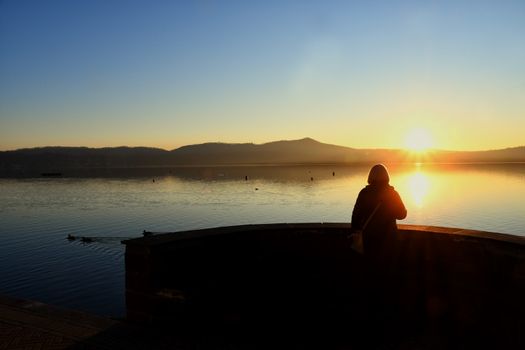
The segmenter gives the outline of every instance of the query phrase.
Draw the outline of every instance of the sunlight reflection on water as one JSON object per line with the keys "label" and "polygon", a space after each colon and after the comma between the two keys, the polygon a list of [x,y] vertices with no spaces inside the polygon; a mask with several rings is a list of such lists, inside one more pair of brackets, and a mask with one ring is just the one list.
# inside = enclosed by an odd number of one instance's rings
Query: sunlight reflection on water
{"label": "sunlight reflection on water", "polygon": [[424,200],[428,193],[429,187],[429,180],[427,175],[418,170],[418,171],[408,177],[408,187],[410,188],[410,192],[412,200],[417,207],[422,207],[424,203]]}
{"label": "sunlight reflection on water", "polygon": [[[261,167],[174,169],[156,174],[154,183],[152,177],[104,178],[0,179],[0,277],[0,292],[106,315],[122,316],[124,312],[124,274],[123,247],[115,237],[138,237],[144,229],[154,231],[173,231],[218,226],[258,223],[293,222],[349,222],[357,194],[366,184],[369,166],[298,166],[294,167]],[[420,165],[390,166],[391,183],[400,194],[408,210],[408,217],[401,223],[456,227],[525,235],[525,220],[522,201],[525,196],[525,164],[503,165]],[[65,238],[69,233],[87,236],[107,237],[94,244],[69,243]]]}

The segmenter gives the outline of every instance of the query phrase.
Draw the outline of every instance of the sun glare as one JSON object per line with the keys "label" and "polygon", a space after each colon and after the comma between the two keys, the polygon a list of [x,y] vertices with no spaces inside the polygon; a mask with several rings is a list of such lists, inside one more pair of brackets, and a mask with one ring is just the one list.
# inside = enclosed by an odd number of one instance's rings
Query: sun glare
{"label": "sun glare", "polygon": [[424,152],[432,146],[432,140],[431,136],[427,130],[422,128],[418,128],[410,131],[406,138],[405,144],[407,149],[418,152]]}
{"label": "sun glare", "polygon": [[428,193],[429,187],[429,182],[428,178],[423,172],[417,171],[408,179],[408,183],[411,195],[414,202],[417,207],[423,207],[424,200]]}

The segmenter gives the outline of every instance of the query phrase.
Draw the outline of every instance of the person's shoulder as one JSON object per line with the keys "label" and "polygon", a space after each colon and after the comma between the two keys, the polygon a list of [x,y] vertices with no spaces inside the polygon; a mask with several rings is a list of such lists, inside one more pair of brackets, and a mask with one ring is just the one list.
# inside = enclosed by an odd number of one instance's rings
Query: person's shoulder
{"label": "person's shoulder", "polygon": [[374,189],[370,186],[372,185],[369,185],[365,186],[365,187],[361,189],[360,193],[365,194],[370,192]]}
{"label": "person's shoulder", "polygon": [[396,195],[400,195],[399,194],[395,189],[394,186],[391,186],[389,185],[387,190],[392,194]]}
{"label": "person's shoulder", "polygon": [[362,200],[364,198],[368,197],[370,192],[369,191],[368,186],[366,186],[359,191],[358,196],[358,200]]}

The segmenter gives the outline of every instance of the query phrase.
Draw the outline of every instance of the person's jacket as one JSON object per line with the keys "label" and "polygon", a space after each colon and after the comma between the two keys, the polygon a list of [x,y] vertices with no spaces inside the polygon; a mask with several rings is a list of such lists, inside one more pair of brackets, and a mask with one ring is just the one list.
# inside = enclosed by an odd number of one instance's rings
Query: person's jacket
{"label": "person's jacket", "polygon": [[383,240],[390,238],[389,236],[395,234],[397,230],[396,219],[402,220],[407,216],[407,211],[397,191],[391,186],[385,183],[374,183],[367,186],[360,191],[353,210],[351,226],[353,231],[362,229],[365,223],[374,211],[375,207],[379,206],[364,230],[363,238],[366,250],[368,246],[375,246],[380,245]]}

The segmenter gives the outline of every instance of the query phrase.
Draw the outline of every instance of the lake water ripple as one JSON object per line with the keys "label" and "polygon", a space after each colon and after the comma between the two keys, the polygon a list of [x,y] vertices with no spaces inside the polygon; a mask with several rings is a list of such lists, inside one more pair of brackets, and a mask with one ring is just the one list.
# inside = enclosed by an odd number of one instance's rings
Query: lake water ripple
{"label": "lake water ripple", "polygon": [[[155,177],[136,176],[112,178],[0,179],[0,293],[36,300],[104,315],[124,316],[124,248],[120,243],[121,239],[141,236],[142,231],[172,231],[241,224],[289,222],[349,222],[357,194],[366,183],[368,167],[336,166],[299,166],[295,167],[256,167],[181,169],[160,170]],[[390,166],[391,182],[404,200],[409,214],[404,223],[467,228],[525,236],[525,164],[502,164],[498,165],[431,165]],[[92,244],[66,240],[68,234],[97,237]]]}

